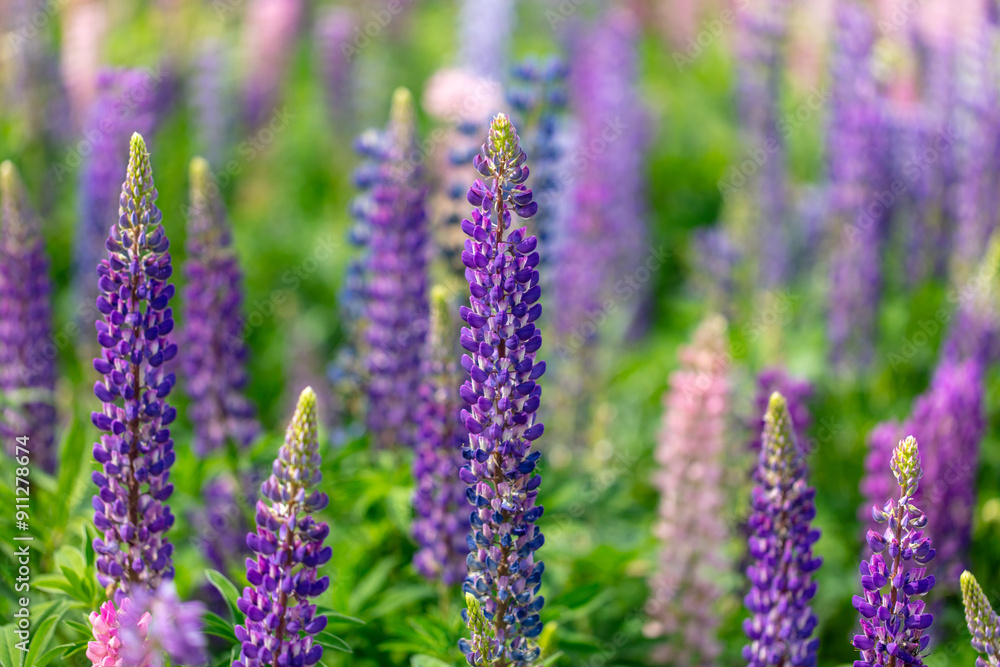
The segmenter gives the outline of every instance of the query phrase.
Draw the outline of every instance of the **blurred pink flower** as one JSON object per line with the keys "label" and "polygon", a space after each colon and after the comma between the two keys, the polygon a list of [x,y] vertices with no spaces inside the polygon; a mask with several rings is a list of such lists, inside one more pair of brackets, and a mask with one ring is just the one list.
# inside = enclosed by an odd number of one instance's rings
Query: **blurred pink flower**
{"label": "blurred pink flower", "polygon": [[93,667],[154,667],[153,656],[148,647],[147,641],[149,625],[152,617],[148,611],[144,613],[136,620],[132,602],[129,598],[123,598],[119,609],[116,611],[114,602],[108,601],[102,605],[99,612],[92,612],[89,617],[95,641],[89,642],[86,657],[92,661]]}

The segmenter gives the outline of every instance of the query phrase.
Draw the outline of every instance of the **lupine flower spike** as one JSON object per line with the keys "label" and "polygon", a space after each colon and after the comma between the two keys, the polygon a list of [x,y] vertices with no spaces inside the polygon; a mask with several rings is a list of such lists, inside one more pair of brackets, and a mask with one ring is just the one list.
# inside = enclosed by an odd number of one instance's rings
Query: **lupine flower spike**
{"label": "lupine flower spike", "polygon": [[170,302],[175,287],[167,282],[172,272],[169,245],[155,201],[157,196],[145,142],[139,134],[132,135],[129,162],[120,200],[119,218],[105,243],[109,256],[99,264],[97,308],[103,317],[95,323],[102,355],[94,360],[94,368],[105,377],[94,385],[94,393],[104,404],[101,411],[92,413],[93,424],[104,433],[92,452],[104,470],[92,474],[100,493],[93,498],[94,522],[104,537],[94,539],[99,582],[118,597],[140,589],[157,590],[162,580],[173,578],[172,547],[165,534],[175,521],[166,502],[174,491],[168,473],[175,459],[169,427],[177,411],[165,402],[175,383],[175,377],[163,368],[177,353],[177,346],[168,340],[174,325]]}
{"label": "lupine flower spike", "polygon": [[414,415],[417,405],[420,359],[427,326],[426,213],[426,190],[421,181],[421,173],[412,159],[416,135],[412,95],[402,87],[393,94],[390,124],[384,135],[369,133],[363,136],[362,147],[374,160],[369,169],[356,175],[359,185],[369,189],[368,195],[357,202],[370,229],[371,235],[368,265],[366,312],[370,406],[367,422],[377,443],[383,447],[412,444]]}
{"label": "lupine flower spike", "polygon": [[458,476],[463,463],[461,453],[465,431],[460,419],[461,400],[458,394],[461,379],[453,350],[456,349],[453,323],[449,311],[451,303],[444,287],[436,286],[432,291],[431,329],[422,374],[425,379],[420,389],[421,406],[418,412],[418,423],[413,470],[416,487],[414,502],[417,517],[413,524],[413,535],[420,547],[414,557],[414,566],[427,579],[439,579],[446,584],[456,584],[465,577],[468,549],[465,538],[469,531],[466,485]]}
{"label": "lupine flower spike", "polygon": [[[512,229],[512,213],[526,220],[538,211],[530,189],[523,184],[530,172],[517,134],[507,115],[499,114],[492,121],[487,140],[472,163],[485,180],[476,180],[466,197],[475,208],[461,226],[468,236],[462,256],[470,289],[470,307],[461,307],[460,315],[469,326],[461,330],[460,343],[470,353],[462,357],[462,366],[470,374],[459,393],[468,406],[461,414],[470,438],[462,453],[467,462],[460,476],[469,486],[466,495],[475,508],[470,517],[468,576],[462,589],[479,602],[462,613],[472,633],[472,640],[461,639],[460,646],[470,665],[531,666],[540,652],[534,640],[542,631],[539,612],[545,602],[538,594],[544,565],[533,557],[545,540],[535,523],[544,510],[536,502],[541,476],[534,474],[541,452],[531,452],[531,443],[543,434],[543,425],[536,419],[542,389],[535,383],[545,371],[545,363],[535,360],[542,338],[534,322],[541,315],[537,241],[524,227]],[[484,634],[480,611],[492,630]]]}
{"label": "lupine flower spike", "polygon": [[126,664],[136,667],[154,667],[154,656],[148,644],[149,626],[152,618],[148,610],[138,615],[130,598],[122,598],[118,610],[111,600],[104,602],[98,612],[91,612],[89,619],[94,640],[89,642],[86,655],[92,662],[93,667],[116,667]]}
{"label": "lupine flower spike", "polygon": [[649,620],[643,630],[648,637],[665,639],[655,650],[652,658],[657,664],[714,665],[722,651],[716,631],[719,623],[716,604],[723,596],[719,575],[729,571],[730,562],[719,545],[728,538],[725,516],[726,497],[725,488],[726,426],[730,396],[729,366],[726,356],[728,342],[725,319],[718,315],[708,318],[695,332],[693,344],[679,352],[681,367],[670,375],[660,439],[654,455],[657,466],[652,482],[660,493],[659,517],[653,531],[661,546],[657,570],[650,580],[651,595],[646,606]]}
{"label": "lupine flower spike", "polygon": [[53,401],[55,378],[55,357],[48,353],[52,334],[51,295],[48,258],[46,254],[39,220],[29,206],[23,185],[13,164],[7,160],[0,165],[0,292],[0,434],[10,454],[14,455],[17,436],[28,436],[33,462],[50,472],[55,468],[54,441],[55,411]]}
{"label": "lupine flower spike", "polygon": [[241,333],[242,277],[237,258],[231,244],[231,235],[208,164],[204,159],[196,158],[190,164],[190,204],[187,234],[187,259],[183,269],[188,282],[184,290],[184,375],[188,380],[183,384],[191,398],[190,416],[195,430],[194,449],[203,456],[231,441],[240,446],[246,446],[259,432],[254,406],[243,393],[248,378],[245,369],[247,350]]}
{"label": "lupine flower spike", "polygon": [[967,624],[972,637],[971,644],[980,654],[977,658],[976,663],[977,667],[998,667],[1000,663],[1000,620],[973,574],[965,570],[961,576],[961,587]]}
{"label": "lupine flower spike", "polygon": [[775,391],[771,396],[765,418],[760,456],[752,498],[753,512],[748,523],[750,529],[749,552],[753,562],[746,570],[752,586],[744,601],[752,615],[743,625],[750,642],[742,652],[750,667],[793,665],[800,666],[815,665],[819,640],[811,637],[817,621],[810,604],[818,585],[811,579],[822,563],[821,558],[813,557],[812,546],[820,537],[820,531],[810,526],[815,514],[814,498],[815,490],[807,485],[807,470],[803,454],[798,444],[785,398]]}
{"label": "lupine flower spike", "polygon": [[270,476],[261,486],[261,492],[270,503],[258,500],[256,516],[257,531],[247,535],[247,544],[256,555],[246,561],[249,585],[238,602],[238,607],[246,616],[245,624],[236,627],[236,636],[241,645],[241,658],[233,663],[233,667],[270,667],[274,665],[314,665],[322,658],[323,648],[314,642],[314,636],[325,628],[328,617],[316,614],[316,606],[308,601],[325,592],[329,585],[329,576],[318,577],[317,569],[331,559],[332,549],[322,544],[329,533],[328,524],[314,521],[312,514],[323,510],[328,504],[328,496],[316,489],[321,479],[316,407],[317,396],[308,386],[302,393]]}
{"label": "lupine flower spike", "polygon": [[911,665],[915,667],[924,667],[922,652],[926,651],[930,636],[924,632],[931,626],[933,615],[925,611],[925,602],[918,598],[932,589],[935,582],[934,575],[927,575],[923,565],[934,559],[935,551],[923,530],[927,523],[927,516],[911,503],[923,474],[916,440],[911,436],[899,443],[892,456],[891,467],[899,488],[899,500],[889,499],[881,509],[875,505],[871,512],[876,522],[888,525],[883,535],[869,529],[866,540],[873,553],[870,559],[861,563],[861,580],[865,594],[853,597],[853,604],[860,614],[863,634],[855,635],[852,645],[860,651],[861,659],[854,662],[854,667]]}

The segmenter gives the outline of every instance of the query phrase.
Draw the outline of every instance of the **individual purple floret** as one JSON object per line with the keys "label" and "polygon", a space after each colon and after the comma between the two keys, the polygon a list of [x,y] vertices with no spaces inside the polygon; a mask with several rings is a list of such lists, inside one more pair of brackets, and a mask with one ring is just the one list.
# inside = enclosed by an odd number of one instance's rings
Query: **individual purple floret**
{"label": "individual purple floret", "polygon": [[449,312],[450,301],[444,288],[439,286],[431,290],[432,307],[430,335],[422,366],[423,381],[419,392],[422,403],[417,414],[418,419],[413,470],[416,487],[414,502],[417,517],[413,524],[413,535],[420,547],[414,557],[414,566],[426,579],[438,579],[449,585],[461,582],[466,573],[466,561],[469,551],[466,541],[469,525],[465,483],[458,476],[463,463],[461,452],[466,432],[459,418],[462,406],[458,391],[461,379],[454,352],[454,332]]}
{"label": "individual purple floret", "polygon": [[27,447],[32,462],[50,473],[55,469],[54,433],[56,417],[54,403],[56,348],[52,341],[51,286],[49,276],[49,264],[39,219],[31,208],[24,187],[13,164],[6,160],[0,166],[0,435],[9,454],[14,455],[19,444],[16,438],[28,436]]}
{"label": "individual purple floret", "polygon": [[261,486],[261,493],[268,500],[258,500],[256,516],[257,530],[247,535],[247,544],[257,555],[246,560],[248,585],[238,601],[238,608],[246,617],[245,623],[236,627],[235,634],[241,645],[241,658],[233,663],[233,667],[271,667],[275,665],[315,665],[322,657],[323,647],[314,641],[314,636],[325,628],[328,617],[316,614],[317,606],[308,601],[326,592],[330,582],[328,576],[318,577],[318,568],[330,561],[332,549],[322,544],[330,532],[327,523],[315,521],[312,515],[323,510],[329,504],[327,495],[315,489],[322,479],[317,429],[316,394],[308,386],[302,392],[271,475]]}
{"label": "individual purple floret", "polygon": [[420,171],[411,159],[415,144],[414,110],[410,93],[401,87],[393,96],[391,118],[386,132],[380,135],[367,133],[360,147],[374,160],[356,174],[356,181],[365,191],[355,204],[355,208],[364,218],[370,231],[370,255],[367,260],[366,303],[366,328],[368,387],[369,396],[368,425],[378,446],[411,445],[413,438],[414,413],[418,405],[420,359],[427,327],[426,189],[422,183]]}
{"label": "individual purple floret", "polygon": [[476,508],[470,516],[472,532],[468,537],[468,575],[462,590],[476,598],[490,630],[484,637],[475,608],[464,610],[463,617],[472,632],[472,639],[459,641],[470,665],[486,662],[502,667],[533,665],[540,652],[534,640],[542,630],[539,613],[545,600],[538,595],[544,565],[533,557],[545,540],[535,523],[544,511],[536,502],[541,476],[534,474],[541,452],[531,452],[531,443],[543,434],[543,424],[536,419],[542,389],[536,382],[545,371],[545,363],[535,359],[543,338],[533,322],[541,315],[537,238],[527,235],[527,227],[512,229],[512,213],[526,220],[538,211],[530,190],[524,183],[530,173],[515,129],[504,113],[493,118],[487,140],[472,163],[484,179],[477,179],[466,196],[474,208],[471,218],[462,221],[462,228],[469,237],[462,255],[470,288],[470,307],[462,307],[459,314],[468,325],[462,329],[460,344],[469,354],[462,356],[462,366],[470,374],[459,393],[468,406],[461,414],[470,437],[462,453],[467,462],[459,473],[468,486],[467,498]]}
{"label": "individual purple floret", "polygon": [[863,9],[850,1],[837,4],[836,49],[833,64],[832,112],[827,135],[830,200],[831,240],[835,245],[830,262],[829,333],[833,359],[843,367],[858,368],[866,364],[872,356],[882,284],[882,251],[891,209],[874,197],[889,186],[882,183],[889,172],[885,125],[871,60],[875,37],[874,25]]}
{"label": "individual purple floret", "polygon": [[810,453],[808,444],[807,433],[812,421],[808,405],[813,395],[813,386],[809,381],[792,377],[781,367],[770,367],[760,372],[757,378],[757,389],[754,415],[762,415],[761,418],[754,417],[750,426],[754,434],[749,448],[756,454],[760,452],[762,439],[761,430],[765,424],[763,415],[766,415],[772,394],[777,391],[785,398],[797,441],[805,456]]}
{"label": "individual purple floret", "polygon": [[922,653],[926,650],[931,635],[925,633],[930,627],[934,617],[925,610],[925,601],[918,598],[932,589],[935,582],[934,575],[927,575],[923,566],[934,558],[936,552],[922,529],[928,524],[927,516],[912,503],[922,475],[921,464],[916,440],[911,436],[900,442],[892,454],[891,467],[899,488],[900,498],[896,500],[891,498],[880,508],[876,505],[872,507],[872,516],[880,524],[888,524],[883,534],[869,529],[867,536],[868,545],[873,553],[870,559],[862,561],[860,567],[863,595],[853,597],[854,607],[859,611],[862,634],[855,635],[852,643],[860,652],[861,659],[854,662],[854,667],[910,665],[920,667],[924,665]]}
{"label": "individual purple floret", "polygon": [[91,414],[94,425],[104,433],[92,452],[103,470],[92,474],[100,493],[93,498],[94,523],[104,536],[94,539],[99,582],[118,597],[144,589],[157,590],[162,580],[173,578],[172,547],[165,534],[175,521],[166,502],[173,491],[168,472],[175,459],[169,427],[176,417],[176,410],[165,402],[176,381],[163,367],[177,354],[178,347],[168,339],[175,323],[169,303],[175,287],[167,282],[172,272],[169,245],[155,201],[157,196],[146,144],[138,133],[132,136],[127,176],[122,188],[118,223],[111,226],[106,246],[109,257],[97,266],[99,293],[96,304],[102,316],[95,324],[102,355],[94,360],[94,368],[105,377],[94,385],[95,395],[104,403],[102,411]]}
{"label": "individual purple floret", "polygon": [[248,380],[246,370],[247,349],[242,334],[242,276],[236,255],[231,244],[231,233],[208,162],[196,157],[190,165],[190,206],[187,227],[187,257],[183,269],[187,283],[183,291],[185,328],[183,334],[185,353],[182,362],[186,381],[183,385],[191,400],[189,411],[194,430],[193,446],[198,455],[203,456],[225,445],[228,439],[240,447],[249,444],[259,432],[255,408],[244,392]]}
{"label": "individual purple floret", "polygon": [[815,514],[815,490],[808,486],[805,459],[797,441],[785,398],[776,392],[771,395],[766,413],[757,475],[758,483],[752,494],[753,512],[748,523],[750,531],[749,552],[753,561],[746,571],[752,586],[744,601],[752,616],[743,623],[750,643],[743,648],[743,656],[750,667],[795,665],[804,667],[815,665],[819,640],[811,638],[817,622],[810,603],[817,590],[813,575],[822,564],[822,559],[813,556],[812,545],[820,538],[820,531],[810,526]]}

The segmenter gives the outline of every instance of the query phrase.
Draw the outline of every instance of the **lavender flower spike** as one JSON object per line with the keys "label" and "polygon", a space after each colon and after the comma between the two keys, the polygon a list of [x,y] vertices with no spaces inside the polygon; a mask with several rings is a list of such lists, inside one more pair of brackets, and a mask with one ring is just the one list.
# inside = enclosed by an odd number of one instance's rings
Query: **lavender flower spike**
{"label": "lavender flower spike", "polygon": [[[867,534],[867,542],[873,553],[870,559],[861,563],[863,596],[854,596],[853,603],[860,613],[863,634],[855,635],[852,643],[860,652],[861,659],[854,662],[854,667],[909,665],[923,667],[922,651],[926,650],[930,637],[925,631],[931,626],[933,615],[924,611],[925,601],[914,596],[922,596],[933,588],[936,579],[921,566],[934,558],[935,551],[922,529],[927,523],[927,516],[911,503],[923,474],[916,440],[911,436],[901,441],[893,453],[891,467],[900,491],[900,499],[889,499],[882,508],[872,507],[872,516],[879,523],[889,523],[882,535],[870,529]],[[910,561],[918,565],[911,568]]]}
{"label": "lavender flower spike", "polygon": [[228,439],[241,446],[248,445],[259,432],[254,406],[243,393],[247,378],[245,367],[247,352],[241,332],[242,278],[236,255],[231,246],[231,235],[208,164],[204,159],[196,158],[190,164],[190,193],[191,203],[187,228],[187,259],[183,269],[188,282],[184,290],[184,348],[183,369],[187,381],[184,386],[191,399],[190,416],[195,429],[194,448],[202,456],[224,445]]}
{"label": "lavender flower spike", "polygon": [[466,574],[466,559],[469,552],[465,539],[469,529],[465,484],[458,476],[464,462],[461,456],[465,428],[460,421],[461,400],[458,394],[461,379],[453,350],[456,346],[453,334],[453,322],[449,312],[451,304],[444,287],[437,286],[431,290],[432,305],[430,335],[421,373],[425,379],[420,389],[421,406],[418,412],[418,423],[413,472],[416,485],[414,504],[417,516],[413,524],[413,535],[420,547],[414,557],[414,566],[427,579],[439,579],[448,585],[460,582]]}
{"label": "lavender flower spike", "polygon": [[12,456],[15,452],[16,437],[28,435],[33,461],[49,472],[55,469],[54,442],[55,409],[53,403],[55,379],[55,357],[49,353],[52,328],[49,264],[38,219],[29,206],[23,185],[13,164],[7,160],[0,165],[0,292],[0,435]]}
{"label": "lavender flower spike", "polygon": [[974,576],[969,571],[964,571],[961,576],[961,587],[967,623],[970,632],[972,636],[972,645],[981,655],[977,657],[976,667],[998,667],[1000,663],[1000,620],[992,608],[988,599]]}
{"label": "lavender flower spike", "polygon": [[356,179],[369,191],[356,203],[371,230],[370,255],[367,261],[366,341],[369,347],[368,361],[370,406],[367,421],[376,442],[383,447],[412,444],[417,394],[420,382],[420,358],[427,326],[426,189],[422,183],[421,171],[413,161],[416,133],[412,97],[408,90],[400,87],[393,96],[390,122],[384,135],[364,135],[361,148],[374,158],[372,168],[360,171]]}
{"label": "lavender flower spike", "polygon": [[543,434],[543,426],[536,418],[542,389],[535,383],[545,371],[545,363],[535,359],[543,339],[533,322],[541,315],[537,244],[536,236],[527,236],[526,226],[511,230],[512,211],[525,220],[538,212],[530,190],[523,184],[530,172],[517,133],[506,114],[494,117],[481,152],[472,163],[485,180],[476,179],[466,198],[475,207],[470,220],[462,220],[462,230],[469,236],[462,257],[471,294],[469,306],[459,310],[468,327],[461,330],[460,343],[470,354],[462,356],[462,364],[470,376],[459,392],[468,406],[461,415],[469,434],[469,443],[461,452],[468,463],[461,469],[461,479],[468,484],[467,498],[476,508],[470,516],[472,531],[467,540],[470,551],[464,592],[475,596],[492,630],[484,636],[473,609],[462,611],[473,638],[458,643],[470,664],[506,667],[533,665],[540,652],[534,640],[542,631],[539,614],[545,599],[537,595],[544,566],[533,554],[545,541],[536,523],[544,508],[535,504],[541,477],[534,473],[541,452],[530,452],[531,443]]}
{"label": "lavender flower spike", "polygon": [[169,303],[175,287],[167,282],[172,272],[169,244],[161,223],[162,214],[155,204],[157,195],[144,139],[137,133],[132,136],[127,174],[120,199],[119,218],[105,243],[109,257],[97,267],[99,291],[96,304],[103,317],[95,323],[102,355],[94,360],[94,368],[105,377],[94,385],[95,395],[104,403],[102,411],[91,414],[94,425],[104,432],[92,453],[104,471],[92,473],[100,494],[93,497],[94,523],[104,536],[94,540],[99,582],[118,598],[144,589],[156,591],[162,580],[173,578],[172,547],[165,534],[175,521],[166,502],[173,491],[168,472],[175,459],[169,427],[177,413],[165,400],[175,384],[175,375],[166,373],[163,366],[176,355],[178,347],[167,338],[174,325]]}
{"label": "lavender flower spike", "polygon": [[274,665],[315,665],[322,657],[323,647],[314,643],[314,636],[326,627],[326,615],[316,615],[316,606],[308,600],[320,595],[329,587],[329,576],[318,577],[317,569],[331,559],[332,549],[322,543],[329,533],[328,524],[314,521],[312,514],[324,509],[329,501],[327,495],[315,489],[321,479],[316,407],[317,397],[310,386],[302,391],[271,475],[261,486],[261,492],[270,503],[258,500],[256,516],[257,531],[247,535],[247,544],[257,555],[247,559],[247,578],[252,586],[245,588],[237,606],[247,617],[244,625],[237,626],[235,634],[242,646],[240,659],[232,663],[234,667],[270,667]]}
{"label": "lavender flower spike", "polygon": [[809,604],[818,589],[811,576],[822,565],[822,559],[812,556],[812,545],[819,539],[820,531],[810,526],[815,514],[814,498],[815,490],[807,486],[807,470],[803,454],[798,444],[785,398],[776,392],[771,395],[766,413],[757,475],[758,485],[754,488],[752,499],[753,512],[748,523],[750,529],[749,552],[753,562],[746,571],[753,587],[744,599],[752,615],[743,625],[750,642],[742,652],[750,667],[779,666],[789,664],[801,667],[815,665],[819,639],[811,639],[817,620]]}

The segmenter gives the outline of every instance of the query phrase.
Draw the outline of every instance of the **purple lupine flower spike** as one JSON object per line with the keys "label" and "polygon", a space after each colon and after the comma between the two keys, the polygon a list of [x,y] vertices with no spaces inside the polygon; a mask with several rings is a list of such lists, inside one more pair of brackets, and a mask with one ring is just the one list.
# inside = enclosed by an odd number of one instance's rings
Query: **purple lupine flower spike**
{"label": "purple lupine flower spike", "polygon": [[30,207],[24,187],[13,164],[7,160],[0,165],[0,434],[10,454],[14,455],[18,437],[29,436],[28,446],[33,462],[51,473],[55,467],[54,436],[55,416],[54,400],[55,376],[55,357],[52,345],[51,287],[49,276],[49,262],[41,232],[40,221]]}
{"label": "purple lupine flower spike", "polygon": [[541,452],[531,452],[531,443],[543,434],[543,424],[536,419],[542,389],[536,382],[545,371],[545,363],[535,359],[543,338],[533,322],[541,315],[537,238],[527,234],[527,227],[512,229],[512,214],[527,220],[538,211],[530,190],[524,183],[530,173],[516,130],[504,113],[493,118],[487,140],[472,163],[484,179],[477,179],[466,196],[474,208],[470,219],[462,220],[463,231],[469,236],[462,256],[470,289],[470,307],[462,307],[459,313],[468,326],[462,329],[460,344],[469,354],[462,356],[462,366],[470,374],[459,393],[468,406],[461,414],[470,437],[462,453],[467,462],[460,472],[461,479],[468,484],[467,498],[476,508],[470,516],[468,575],[462,590],[476,598],[490,629],[484,636],[475,609],[463,610],[463,616],[472,633],[472,640],[460,640],[460,646],[470,665],[495,664],[503,667],[532,665],[540,652],[534,640],[542,630],[539,614],[545,599],[538,596],[544,564],[533,557],[545,540],[535,523],[544,510],[536,501],[541,478],[535,471]]}
{"label": "purple lupine flower spike", "polygon": [[368,259],[366,338],[368,348],[369,398],[368,425],[380,447],[412,444],[414,416],[418,403],[420,358],[427,327],[426,189],[421,182],[421,172],[411,160],[415,139],[414,109],[410,92],[401,88],[394,92],[390,122],[386,132],[380,136],[368,133],[362,147],[375,160],[370,169],[362,170],[355,179],[369,190],[357,203],[370,227],[370,255]]}
{"label": "purple lupine flower spike", "polygon": [[871,357],[882,285],[881,258],[890,212],[883,203],[875,202],[871,193],[884,191],[888,159],[884,114],[880,110],[877,83],[871,66],[876,29],[865,11],[850,0],[842,0],[837,6],[836,54],[833,60],[832,114],[827,139],[831,214],[828,218],[836,224],[830,231],[835,247],[831,258],[828,326],[833,359],[844,368],[863,366]]}
{"label": "purple lupine flower spike", "polygon": [[95,525],[104,535],[94,540],[99,582],[118,597],[141,589],[155,590],[163,580],[173,578],[172,547],[165,534],[175,521],[166,502],[173,491],[168,472],[175,459],[169,425],[175,420],[176,410],[165,402],[176,381],[163,367],[176,355],[178,348],[168,339],[174,325],[170,302],[175,287],[167,282],[172,272],[169,245],[155,201],[157,196],[145,142],[139,134],[132,135],[129,162],[120,200],[120,215],[106,242],[108,257],[97,266],[99,293],[96,304],[102,318],[95,323],[102,355],[94,360],[94,367],[104,378],[93,386],[96,396],[104,403],[102,411],[91,414],[94,425],[104,433],[92,452],[103,470],[92,475],[100,491],[93,499]]}
{"label": "purple lupine flower spike", "polygon": [[967,624],[969,630],[972,637],[971,644],[981,655],[977,656],[976,667],[1000,667],[1000,619],[992,608],[988,599],[974,576],[969,571],[964,571],[961,576],[961,587]]}
{"label": "purple lupine flower spike", "polygon": [[183,384],[191,399],[190,413],[195,432],[194,449],[201,457],[223,446],[229,440],[240,446],[248,445],[259,432],[255,408],[244,392],[247,381],[246,366],[247,350],[242,333],[242,277],[237,258],[231,244],[231,232],[226,220],[217,184],[213,181],[208,162],[196,157],[190,164],[190,205],[187,229],[187,258],[183,268],[187,283],[184,289],[184,348],[183,368],[187,381]]}
{"label": "purple lupine flower spike", "polygon": [[420,388],[421,406],[419,412],[413,471],[416,487],[414,502],[417,517],[413,525],[413,535],[420,547],[414,557],[414,566],[427,579],[439,579],[448,585],[460,582],[466,574],[466,560],[469,550],[465,538],[469,531],[466,485],[458,476],[463,463],[461,453],[465,432],[459,419],[462,405],[458,392],[461,380],[454,352],[454,332],[449,311],[450,303],[445,288],[437,285],[431,292],[431,326],[427,349],[422,365],[423,382]]}
{"label": "purple lupine flower spike", "polygon": [[820,538],[820,531],[810,526],[815,514],[815,490],[808,486],[805,458],[797,440],[786,400],[777,391],[771,395],[766,415],[757,475],[758,485],[753,489],[752,500],[753,512],[748,523],[750,529],[749,552],[753,562],[746,571],[752,587],[744,600],[752,615],[743,625],[750,642],[742,651],[750,667],[780,666],[785,664],[804,666],[815,665],[819,640],[811,637],[817,621],[810,604],[818,588],[812,576],[822,564],[822,558],[812,556],[812,545]]}
{"label": "purple lupine flower spike", "polygon": [[246,521],[242,509],[245,495],[231,476],[220,476],[207,483],[201,490],[201,504],[192,509],[188,518],[194,535],[192,539],[199,547],[202,553],[214,569],[226,572],[230,563],[241,562],[246,553],[245,538],[247,531]]}
{"label": "purple lupine flower spike", "polygon": [[657,466],[653,482],[660,494],[659,517],[653,532],[661,547],[657,571],[650,580],[651,595],[646,606],[650,618],[643,631],[647,637],[664,639],[652,655],[656,664],[715,665],[722,648],[716,632],[719,624],[716,604],[724,597],[719,575],[728,571],[731,563],[719,545],[727,540],[725,479],[726,427],[730,390],[726,321],[720,316],[712,316],[698,327],[692,345],[679,352],[681,368],[670,375],[668,390],[663,399],[665,409],[660,439],[655,454]]}
{"label": "purple lupine flower spike", "polygon": [[329,576],[319,577],[317,569],[330,560],[333,550],[322,543],[330,532],[327,523],[315,521],[312,515],[327,507],[328,496],[316,489],[321,479],[316,407],[317,397],[310,386],[302,391],[270,478],[261,485],[261,493],[268,500],[258,500],[256,516],[257,531],[247,535],[247,544],[257,555],[247,559],[247,578],[251,585],[245,588],[237,606],[246,616],[245,624],[236,627],[236,636],[241,645],[241,656],[232,667],[270,667],[274,665],[315,665],[322,656],[324,648],[314,641],[314,636],[325,628],[328,617],[316,614],[316,606],[308,601],[325,592],[329,585]]}
{"label": "purple lupine flower spike", "polygon": [[930,636],[927,632],[934,617],[925,610],[925,601],[918,598],[932,589],[935,582],[934,575],[927,575],[923,566],[934,558],[936,552],[922,529],[928,524],[927,516],[912,503],[923,474],[916,440],[911,436],[900,442],[892,454],[891,467],[899,488],[899,500],[890,498],[881,509],[878,505],[872,506],[872,516],[880,524],[888,524],[883,534],[870,529],[867,534],[868,545],[873,553],[870,559],[861,561],[861,580],[864,591],[863,596],[854,596],[853,605],[858,610],[863,634],[855,635],[852,643],[860,652],[860,660],[854,661],[854,667],[910,665],[920,667],[924,665],[922,654],[927,648]]}

